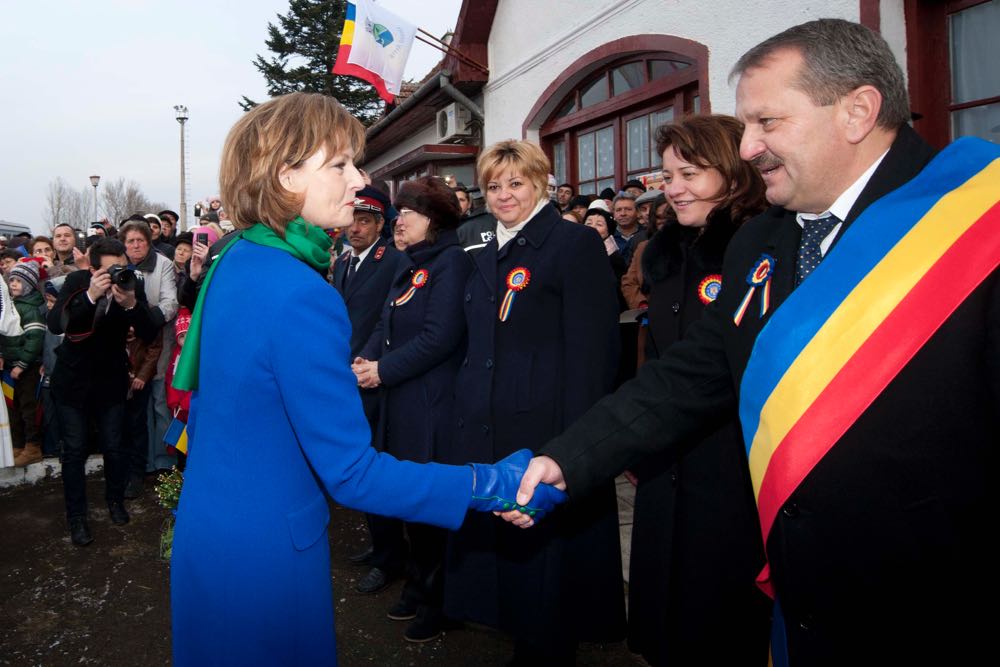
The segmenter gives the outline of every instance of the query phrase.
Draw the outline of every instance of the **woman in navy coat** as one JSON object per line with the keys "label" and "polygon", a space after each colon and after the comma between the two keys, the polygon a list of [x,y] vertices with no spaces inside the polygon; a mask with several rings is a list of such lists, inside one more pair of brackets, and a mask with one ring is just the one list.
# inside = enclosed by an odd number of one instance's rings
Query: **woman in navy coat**
{"label": "woman in navy coat", "polygon": [[[400,214],[394,226],[407,245],[405,267],[397,272],[379,321],[363,351],[352,367],[362,388],[381,386],[379,420],[375,446],[399,459],[418,462],[436,461],[450,448],[455,430],[453,409],[456,374],[465,349],[464,288],[473,265],[454,234],[461,211],[454,192],[438,177],[425,177],[404,183],[394,203]],[[410,548],[407,566],[407,580],[398,603],[387,614],[394,620],[414,619],[403,635],[408,641],[425,642],[441,635],[442,573],[446,533],[439,528],[408,522],[405,526]]]}
{"label": "woman in navy coat", "polygon": [[[617,367],[619,314],[616,282],[601,238],[590,229],[564,220],[546,198],[548,160],[537,146],[524,141],[507,141],[485,150],[478,162],[479,177],[491,212],[498,218],[497,236],[474,257],[475,265],[464,296],[469,345],[457,379],[455,448],[448,460],[498,461],[520,447],[536,448],[560,432],[612,388]],[[512,633],[515,641],[514,664],[573,664],[577,641],[616,641],[625,638],[625,623],[617,506],[613,482],[572,507],[561,508],[537,530],[526,531],[471,515],[461,531],[451,536],[447,563],[445,612],[451,617],[483,623]]]}
{"label": "woman in navy coat", "polygon": [[232,220],[242,230],[215,260],[202,287],[174,384],[194,391],[189,425],[189,459],[176,522],[171,570],[174,665],[336,665],[327,526],[329,515],[325,491],[340,503],[371,512],[452,528],[459,527],[468,509],[500,509],[516,490],[507,487],[508,467],[519,478],[524,466],[468,467],[404,462],[372,449],[353,374],[347,364],[350,327],[344,303],[325,279],[331,242],[322,228],[344,227],[352,221],[354,195],[364,184],[351,159],[363,146],[364,130],[332,97],[299,92],[271,100],[243,116],[229,134],[223,152],[220,185]]}

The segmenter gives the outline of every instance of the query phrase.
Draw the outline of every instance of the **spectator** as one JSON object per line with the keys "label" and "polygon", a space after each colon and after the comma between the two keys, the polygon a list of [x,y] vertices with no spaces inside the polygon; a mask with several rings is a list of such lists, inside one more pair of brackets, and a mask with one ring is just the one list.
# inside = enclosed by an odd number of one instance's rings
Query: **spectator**
{"label": "spectator", "polygon": [[613,201],[617,194],[614,189],[608,187],[603,189],[600,193],[598,198],[603,200],[610,210],[613,204]]}
{"label": "spectator", "polygon": [[567,203],[567,211],[575,212],[579,216],[581,221],[584,219],[591,203],[589,198],[584,195],[576,195]]}
{"label": "spectator", "polygon": [[163,441],[163,437],[172,419],[166,404],[164,377],[173,349],[174,341],[172,325],[178,306],[175,274],[171,260],[151,249],[151,230],[141,215],[133,217],[122,226],[120,236],[124,241],[130,263],[143,273],[145,295],[154,325],[160,328],[163,343],[156,374],[153,379],[150,396],[150,425],[149,454],[142,470],[138,466],[139,461],[133,460],[132,477],[141,477],[147,472],[171,467],[175,462],[174,457],[168,455]]}
{"label": "spectator", "polygon": [[[575,210],[567,210],[562,213],[561,217],[566,220],[578,224],[582,224],[583,220],[582,216]],[[617,245],[616,248],[617,251]]]}
{"label": "spectator", "polygon": [[[641,265],[641,257],[650,240],[642,240],[637,244],[628,269],[621,282],[623,294],[629,309],[643,308],[648,306],[646,295],[642,290],[643,286],[643,281]],[[650,204],[651,213],[650,236],[654,235],[671,219],[670,210],[665,196],[661,191]],[[641,329],[639,334],[645,337],[645,329]],[[644,344],[640,348],[640,354],[644,348]],[[640,357],[640,366],[643,361]]]}
{"label": "spectator", "polygon": [[100,222],[93,222],[88,228],[88,236],[94,236],[107,237],[107,230],[104,224]]}
{"label": "spectator", "polygon": [[[0,336],[16,336],[23,333],[18,316],[11,299],[6,281],[0,278]],[[12,447],[11,435],[6,400],[0,400],[0,468],[5,468],[13,466],[15,457]],[[0,240],[4,239],[0,235]]]}
{"label": "spectator", "polygon": [[150,228],[151,234],[151,244],[153,249],[172,260],[174,253],[174,248],[171,244],[164,242],[161,238],[161,222],[159,217],[154,214],[146,214],[144,217]]}
{"label": "spectator", "polygon": [[652,211],[656,208],[653,203],[664,196],[663,191],[659,189],[650,189],[639,196],[635,201],[637,212],[639,228],[643,230],[645,238],[650,238],[655,231],[655,227],[649,223],[652,217]]}
{"label": "spectator", "polygon": [[[56,366],[56,350],[63,341],[63,335],[54,333],[46,327],[43,349],[40,389],[43,410],[42,415],[43,457],[57,457],[61,454],[62,448],[61,443],[62,437],[57,416],[57,412],[50,388],[51,376]],[[54,308],[59,292],[65,281],[65,275],[51,278],[45,282],[43,296],[46,303],[46,314]]]}
{"label": "spectator", "polygon": [[557,187],[556,194],[556,203],[561,212],[564,212],[570,209],[570,203],[573,199],[575,195],[575,189],[570,183],[563,183]]}
{"label": "spectator", "polygon": [[596,208],[588,211],[584,224],[594,229],[600,236],[608,256],[613,271],[617,280],[620,280],[626,269],[624,260],[613,236],[617,226],[613,217],[605,211]]}
{"label": "spectator", "polygon": [[79,256],[84,255],[76,247],[77,231],[74,227],[62,222],[53,229],[53,247],[56,253],[52,263],[63,275],[79,269],[76,263]]}
{"label": "spectator", "polygon": [[11,248],[6,248],[0,252],[0,269],[2,272],[4,278],[8,277],[11,271],[23,257],[22,253],[18,250]]}
{"label": "spectator", "polygon": [[135,335],[134,327],[130,327],[126,339],[126,346],[129,362],[129,383],[124,410],[123,443],[122,448],[130,463],[130,475],[124,494],[125,499],[133,499],[142,494],[144,482],[142,474],[145,470],[149,447],[149,433],[148,424],[151,383],[156,371],[158,359],[162,351],[162,336],[157,336],[148,342]]}
{"label": "spectator", "polygon": [[622,189],[624,193],[632,195],[632,197],[637,199],[639,197],[647,190],[641,181],[634,179],[626,182]]}
{"label": "spectator", "polygon": [[157,214],[161,221],[161,240],[165,243],[173,245],[178,235],[177,224],[179,217],[177,213],[168,209],[161,211]]}
{"label": "spectator", "polygon": [[[462,250],[454,231],[462,211],[451,189],[436,177],[424,177],[403,183],[394,203],[400,214],[395,227],[407,242],[404,270],[398,271],[382,308],[381,317],[360,356],[351,364],[362,389],[381,387],[376,447],[399,459],[424,463],[438,460],[453,447],[455,378],[465,347],[465,327],[463,313],[465,286],[473,265],[468,255]],[[403,634],[407,641],[422,643],[439,637],[442,629],[443,575],[446,533],[441,528],[406,522],[409,549],[406,581],[398,602],[387,613],[392,620],[412,620]]]}
{"label": "spectator", "polygon": [[457,183],[452,189],[460,205],[462,218],[468,217],[472,204],[468,189],[463,183]]}
{"label": "spectator", "polygon": [[[91,269],[68,274],[55,305],[48,315],[48,327],[54,333],[67,335],[57,351],[58,362],[52,376],[51,386],[63,435],[62,477],[69,528],[73,545],[84,546],[92,541],[87,514],[86,484],[84,466],[87,456],[88,419],[95,420],[104,455],[105,495],[111,521],[118,526],[130,521],[123,501],[129,466],[127,453],[122,449],[122,431],[128,382],[128,363],[125,340],[130,325],[143,340],[152,341],[158,330],[150,309],[146,307],[141,276],[120,271],[128,262],[124,246],[117,239],[99,239],[89,249]],[[114,282],[109,270],[116,266]],[[122,279],[134,275],[134,280]]]}
{"label": "spectator", "polygon": [[19,263],[10,271],[9,278],[10,295],[19,316],[23,333],[16,336],[0,336],[0,366],[14,384],[14,393],[9,418],[15,466],[24,466],[42,460],[41,435],[36,420],[38,404],[37,400],[41,361],[45,333],[43,297],[38,290],[40,277],[44,275],[39,263],[33,260],[26,260]]}
{"label": "spectator", "polygon": [[176,236],[175,243],[174,266],[178,287],[181,281],[188,271],[187,264],[191,257],[193,245],[193,232],[184,232]]}
{"label": "spectator", "polygon": [[613,199],[612,211],[618,228],[614,236],[626,264],[630,261],[635,245],[645,238],[643,230],[639,227],[635,199],[632,195],[623,193]]}

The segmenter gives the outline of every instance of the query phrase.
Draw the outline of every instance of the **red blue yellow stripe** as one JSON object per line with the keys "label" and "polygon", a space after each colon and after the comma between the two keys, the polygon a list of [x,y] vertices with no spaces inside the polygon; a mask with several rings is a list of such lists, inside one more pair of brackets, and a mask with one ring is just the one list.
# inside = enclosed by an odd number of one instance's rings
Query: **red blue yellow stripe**
{"label": "red blue yellow stripe", "polygon": [[[765,544],[778,510],[799,484],[962,301],[1000,264],[1000,147],[980,140],[964,139],[944,150],[911,182],[870,206],[850,227],[822,263],[774,314],[757,339],[741,385],[740,413]],[[773,595],[767,567],[758,582]]]}

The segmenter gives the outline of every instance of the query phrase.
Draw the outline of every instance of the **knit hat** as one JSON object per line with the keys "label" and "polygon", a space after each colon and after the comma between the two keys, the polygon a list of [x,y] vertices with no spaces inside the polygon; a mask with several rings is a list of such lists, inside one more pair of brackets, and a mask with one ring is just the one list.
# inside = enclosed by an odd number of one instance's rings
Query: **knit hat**
{"label": "knit hat", "polygon": [[24,296],[37,289],[41,274],[41,267],[39,263],[29,259],[17,263],[10,271],[9,277],[18,279],[24,287],[22,294]]}
{"label": "knit hat", "polygon": [[185,307],[181,307],[178,311],[175,323],[175,334],[177,338],[187,333],[189,329],[191,321],[191,312]]}
{"label": "knit hat", "polygon": [[609,236],[613,236],[617,230],[617,223],[612,215],[606,211],[596,207],[593,207],[587,211],[584,221],[586,224],[586,219],[595,215],[599,215],[604,219],[608,232]]}

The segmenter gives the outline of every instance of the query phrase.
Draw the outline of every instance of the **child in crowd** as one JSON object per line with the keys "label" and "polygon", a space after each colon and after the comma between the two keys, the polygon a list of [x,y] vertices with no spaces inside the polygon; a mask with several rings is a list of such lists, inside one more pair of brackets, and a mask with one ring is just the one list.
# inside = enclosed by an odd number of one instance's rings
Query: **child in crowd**
{"label": "child in crowd", "polygon": [[[175,326],[176,345],[173,351],[165,380],[167,389],[167,406],[172,411],[175,420],[186,424],[190,407],[191,392],[177,389],[171,385],[191,321],[191,313],[186,307],[181,306],[176,317]],[[181,455],[180,460],[182,470],[184,459]],[[177,452],[183,455],[186,451]]]}
{"label": "child in crowd", "polygon": [[9,290],[20,319],[23,333],[15,336],[0,336],[0,364],[14,386],[13,399],[9,415],[15,466],[23,466],[42,460],[41,439],[37,417],[38,403],[37,397],[43,344],[46,330],[44,300],[38,288],[43,269],[38,262],[29,259],[16,264],[9,271]]}

